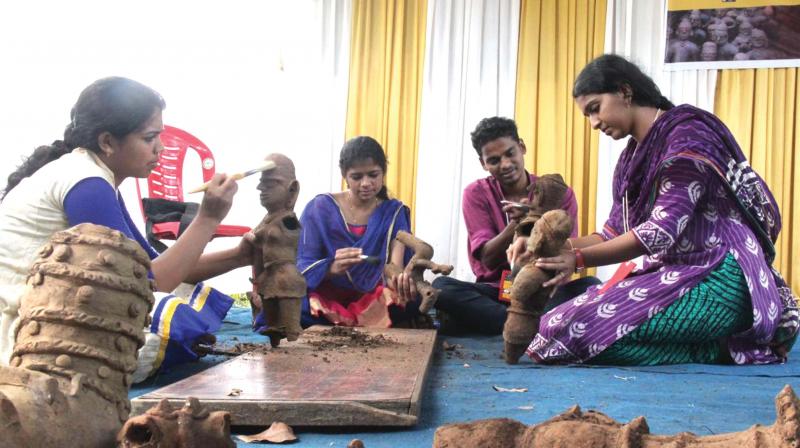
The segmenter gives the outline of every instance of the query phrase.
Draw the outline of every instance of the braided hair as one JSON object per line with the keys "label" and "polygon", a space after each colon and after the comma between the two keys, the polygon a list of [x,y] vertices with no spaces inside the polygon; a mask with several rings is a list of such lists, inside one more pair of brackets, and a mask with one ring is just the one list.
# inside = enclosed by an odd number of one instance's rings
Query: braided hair
{"label": "braided hair", "polygon": [[25,178],[30,176],[42,167],[79,147],[85,148],[96,153],[100,152],[98,138],[103,132],[108,132],[117,138],[122,138],[139,129],[156,111],[165,109],[165,101],[156,91],[138,82],[122,77],[109,77],[97,80],[82,91],[70,114],[71,121],[65,128],[63,138],[50,144],[37,147],[7,179],[7,184],[2,193],[3,198]]}

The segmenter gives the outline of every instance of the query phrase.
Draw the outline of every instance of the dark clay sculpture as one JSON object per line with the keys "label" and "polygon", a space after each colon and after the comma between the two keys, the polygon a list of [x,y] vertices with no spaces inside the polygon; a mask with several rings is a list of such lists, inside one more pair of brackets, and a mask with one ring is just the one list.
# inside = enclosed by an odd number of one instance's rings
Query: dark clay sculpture
{"label": "dark clay sculpture", "polygon": [[294,165],[289,158],[281,154],[271,154],[265,159],[275,162],[275,168],[263,172],[258,186],[262,206],[266,208],[268,213],[254,230],[256,250],[254,265],[254,279],[259,297],[254,300],[260,301],[267,328],[263,333],[269,336],[272,347],[277,347],[282,338],[292,341],[296,340],[302,332],[300,322],[302,297],[306,295],[306,284],[304,278],[296,268],[297,248],[301,229],[300,224],[293,210],[299,191],[299,183],[296,179]]}
{"label": "dark clay sculpture", "polygon": [[384,270],[385,277],[390,278],[402,272],[409,274],[414,282],[421,299],[419,309],[420,313],[427,313],[433,306],[438,298],[439,290],[432,287],[430,283],[424,280],[423,275],[426,269],[430,269],[433,273],[447,275],[453,270],[453,266],[437,264],[431,261],[434,252],[432,247],[424,241],[405,231],[397,231],[396,240],[411,250],[414,254],[407,264],[404,269],[392,264],[386,264]]}
{"label": "dark clay sculpture", "polygon": [[[552,274],[535,267],[532,262],[525,266],[514,266],[514,280],[510,293],[511,300],[503,333],[505,344],[504,356],[507,363],[515,365],[538,330],[539,318],[550,295],[552,288],[541,289],[541,284],[550,279]],[[538,235],[534,228],[535,224],[548,212],[557,210],[561,207],[568,188],[560,174],[547,174],[539,177],[533,187],[532,197],[527,214],[520,222],[516,230],[517,236],[528,236],[527,250],[533,253],[533,258],[556,255],[571,233],[572,225],[568,216],[564,213],[553,215],[547,226],[541,226]]]}
{"label": "dark clay sculpture", "polygon": [[[532,262],[525,266],[515,266],[513,271],[514,279],[510,293],[511,301],[503,330],[503,339],[505,343],[505,361],[510,364],[516,364],[528,346],[539,327],[539,318],[550,295],[552,288],[541,289],[541,284],[553,277],[550,273],[537,268]],[[550,225],[541,227],[538,235],[534,229],[536,224],[544,214],[552,210],[558,210],[562,204],[569,188],[560,174],[547,174],[538,178],[533,186],[533,193],[527,215],[521,219],[516,231],[517,236],[528,236],[528,250],[533,253],[533,260],[540,257],[557,255],[566,240],[572,232],[572,224],[566,214],[554,216]]]}
{"label": "dark clay sculpture", "polygon": [[[543,288],[542,284],[553,277],[552,273],[536,267],[535,262],[531,261],[520,269],[514,277],[510,292],[511,302],[507,310],[507,316],[503,332],[503,338],[505,343],[504,356],[507,363],[516,364],[535,335],[538,330],[540,317],[544,312],[544,308],[554,286]],[[533,256],[532,260],[542,257],[557,256],[572,231],[572,222],[567,213],[560,209],[550,211],[537,219],[532,233],[528,240],[527,249]]]}
{"label": "dark clay sculpture", "polygon": [[775,399],[777,417],[775,423],[769,426],[754,425],[745,431],[707,436],[699,436],[686,432],[675,435],[651,435],[645,418],[640,416],[624,425],[599,412],[593,411],[582,412],[577,405],[557,416],[540,424],[528,426],[515,420],[503,418],[447,425],[437,429],[434,436],[433,448],[540,448],[573,446],[578,447],[609,448],[666,448],[671,447],[694,448],[797,448],[800,440],[800,402],[790,386],[786,385]]}
{"label": "dark clay sculpture", "polygon": [[540,176],[532,187],[533,191],[532,196],[526,216],[521,220],[515,232],[519,236],[530,236],[531,232],[536,221],[545,213],[549,211],[558,209],[562,206],[564,199],[569,187],[565,182],[560,174],[548,174]]}
{"label": "dark clay sculpture", "polygon": [[117,435],[117,447],[122,448],[192,448],[196,447],[213,448],[232,448],[236,446],[230,436],[230,413],[223,411],[208,412],[195,397],[189,397],[181,409],[175,410],[165,398],[156,406],[150,409],[144,414],[129,419]]}
{"label": "dark clay sculpture", "polygon": [[128,417],[130,406],[127,395],[136,363],[137,350],[144,342],[143,328],[149,325],[149,312],[153,304],[152,286],[148,278],[150,260],[138,244],[117,231],[91,224],[83,224],[55,234],[42,249],[30,272],[27,291],[21,301],[20,316],[10,366],[0,368],[0,445],[16,447],[106,447],[114,445],[114,436]]}

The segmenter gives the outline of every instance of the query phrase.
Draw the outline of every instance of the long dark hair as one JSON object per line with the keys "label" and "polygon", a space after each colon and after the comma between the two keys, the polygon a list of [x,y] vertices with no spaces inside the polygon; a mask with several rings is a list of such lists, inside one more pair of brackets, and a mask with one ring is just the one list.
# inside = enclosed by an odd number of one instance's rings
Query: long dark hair
{"label": "long dark hair", "polygon": [[96,153],[100,152],[98,138],[101,133],[108,132],[117,138],[121,138],[141,128],[157,109],[162,110],[166,107],[163,98],[154,90],[138,82],[122,77],[109,77],[95,81],[82,91],[70,114],[71,121],[64,130],[63,140],[57,140],[49,145],[40,146],[8,177],[7,184],[2,194],[3,198],[23,179],[30,176],[43,166],[78,147],[86,148]]}
{"label": "long dark hair", "polygon": [[624,91],[624,86],[630,87],[632,94],[631,102],[640,106],[658,108],[662,110],[669,110],[675,105],[662,95],[658,87],[652,79],[641,71],[638,66],[620,56],[612,54],[605,54],[593,60],[583,68],[574,83],[572,94],[574,98],[590,94],[614,93]]}
{"label": "long dark hair", "polygon": [[[343,178],[347,170],[356,164],[370,159],[381,168],[385,177],[387,170],[387,160],[383,149],[380,144],[374,138],[367,136],[358,136],[347,141],[341,149],[339,161],[339,165]],[[383,200],[388,200],[388,190],[384,184],[376,196]]]}

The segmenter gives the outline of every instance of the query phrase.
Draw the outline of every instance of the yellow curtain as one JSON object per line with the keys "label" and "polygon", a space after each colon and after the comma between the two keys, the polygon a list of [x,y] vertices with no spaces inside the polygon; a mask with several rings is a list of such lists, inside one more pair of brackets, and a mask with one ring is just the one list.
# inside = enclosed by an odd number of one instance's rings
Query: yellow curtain
{"label": "yellow curtain", "polygon": [[423,0],[353,0],[353,7],[350,69],[346,131],[346,138],[367,134],[379,141],[385,150],[389,163],[386,181],[389,191],[412,209],[412,217],[414,208],[417,151],[425,43],[427,2]]}
{"label": "yellow curtain", "polygon": [[800,262],[793,260],[800,248],[800,113],[800,93],[798,86],[800,79],[800,70],[793,68],[775,69],[722,70],[718,80],[715,101],[715,113],[732,131],[754,170],[761,175],[769,186],[780,208],[782,219],[782,230],[776,245],[777,254],[776,266],[796,293],[800,289]]}
{"label": "yellow curtain", "polygon": [[576,192],[579,208],[579,235],[585,235],[595,230],[598,143],[599,139],[597,132],[591,130],[587,121],[575,105],[571,95],[573,81],[582,68],[591,60],[603,53],[606,15],[606,0],[522,0],[518,59],[515,118],[519,128],[520,137],[525,141],[528,151],[525,157],[527,168],[537,174],[560,173]]}

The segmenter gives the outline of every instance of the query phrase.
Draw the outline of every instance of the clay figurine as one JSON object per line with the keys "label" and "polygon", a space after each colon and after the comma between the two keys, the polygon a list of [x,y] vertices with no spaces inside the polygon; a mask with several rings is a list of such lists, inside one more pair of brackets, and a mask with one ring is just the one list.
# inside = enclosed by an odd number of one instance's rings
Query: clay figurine
{"label": "clay figurine", "polygon": [[263,172],[258,187],[261,203],[269,212],[254,230],[256,251],[254,258],[254,281],[258,295],[254,300],[260,300],[263,316],[268,328],[262,332],[269,336],[271,345],[276,348],[283,337],[292,342],[303,332],[300,323],[302,297],[306,295],[306,282],[296,267],[297,250],[301,227],[298,219],[293,210],[300,188],[292,161],[283,154],[269,154],[265,159],[275,163],[275,168]]}
{"label": "clay figurine", "polygon": [[128,417],[130,409],[128,393],[136,363],[137,350],[144,344],[144,328],[150,324],[149,312],[153,304],[152,286],[147,274],[150,266],[149,258],[139,245],[119,232],[102,226],[85,223],[54,234],[46,245],[41,248],[40,255],[31,268],[26,292],[21,301],[19,325],[9,367],[0,367],[0,445],[16,447],[105,447],[114,446],[114,437]]}
{"label": "clay figurine", "polygon": [[[561,175],[550,174],[539,177],[533,187],[533,193],[529,211],[521,221],[516,230],[517,236],[528,236],[528,250],[534,254],[534,258],[556,255],[571,234],[572,224],[568,216],[562,211],[558,210],[568,189]],[[516,364],[538,329],[539,319],[552,288],[541,289],[541,284],[550,279],[552,275],[531,263],[525,266],[515,266],[513,283],[510,292],[511,302],[509,306],[503,334],[505,343],[505,361],[510,364]],[[544,216],[548,216],[546,223],[536,225]]]}
{"label": "clay figurine", "polygon": [[189,397],[181,409],[175,410],[165,398],[157,405],[148,410],[144,414],[130,418],[117,435],[117,447],[122,448],[191,448],[195,447],[216,448],[234,448],[235,444],[230,438],[230,413],[223,411],[208,412],[195,397]]}
{"label": "clay figurine", "polygon": [[717,46],[717,58],[720,60],[732,60],[734,56],[738,51],[738,47],[728,41],[729,35],[728,27],[719,25],[714,27],[711,33],[711,39]]}
{"label": "clay figurine", "polygon": [[739,53],[745,53],[749,52],[752,48],[752,36],[753,26],[749,21],[745,20],[739,24],[738,30],[739,30],[738,34],[732,43],[737,47]]}
{"label": "clay figurine", "polygon": [[691,40],[697,45],[701,45],[707,39],[707,34],[703,27],[703,18],[702,13],[696,9],[691,11],[688,18],[692,27],[692,35]]}
{"label": "clay figurine", "polygon": [[717,58],[717,44],[711,41],[707,42],[703,43],[701,53],[701,61],[715,61]]}
{"label": "clay figurine", "polygon": [[692,35],[692,26],[689,20],[682,20],[678,26],[676,32],[677,40],[673,40],[669,45],[667,52],[667,62],[688,62],[697,60],[699,53],[699,47],[694,43],[690,39]]}
{"label": "clay figurine", "polygon": [[525,217],[521,220],[515,232],[517,236],[530,236],[536,221],[545,213],[549,211],[559,209],[569,188],[560,174],[547,174],[539,177],[533,187],[532,199]]}
{"label": "clay figurine", "polygon": [[698,436],[687,431],[671,436],[650,434],[648,425],[644,417],[637,417],[626,424],[622,424],[597,411],[582,412],[578,405],[557,416],[539,424],[528,426],[518,421],[506,418],[490,419],[472,422],[446,425],[438,428],[434,435],[433,448],[509,448],[564,447],[568,446],[602,448],[666,448],[670,447],[707,448],[796,448],[800,439],[800,402],[790,386],[786,385],[775,399],[777,417],[775,423],[769,426],[753,425],[745,431],[707,436]]}
{"label": "clay figurine", "polygon": [[751,42],[752,44],[752,49],[748,54],[749,59],[753,60],[776,59],[784,58],[785,56],[781,51],[770,48],[769,40],[766,33],[762,29],[755,28],[752,32]]}
{"label": "clay figurine", "polygon": [[453,271],[453,266],[449,265],[441,265],[431,261],[434,252],[432,247],[427,243],[404,231],[397,231],[396,240],[412,250],[414,254],[403,270],[393,264],[386,264],[384,268],[384,274],[387,279],[392,277],[404,271],[409,274],[415,283],[416,288],[421,298],[419,309],[419,313],[427,313],[433,306],[438,298],[439,290],[432,287],[430,283],[424,280],[423,275],[425,270],[430,269],[433,273],[438,274],[449,275]]}
{"label": "clay figurine", "polygon": [[[540,317],[544,312],[545,305],[552,292],[553,286],[542,288],[542,284],[553,277],[553,273],[538,268],[533,261],[524,266],[514,277],[510,292],[511,302],[508,308],[503,332],[505,361],[509,364],[516,364],[528,346],[538,330]],[[553,210],[546,213],[536,220],[533,231],[528,241],[527,250],[531,252],[534,259],[554,256],[559,253],[572,231],[572,221],[564,210]]]}

